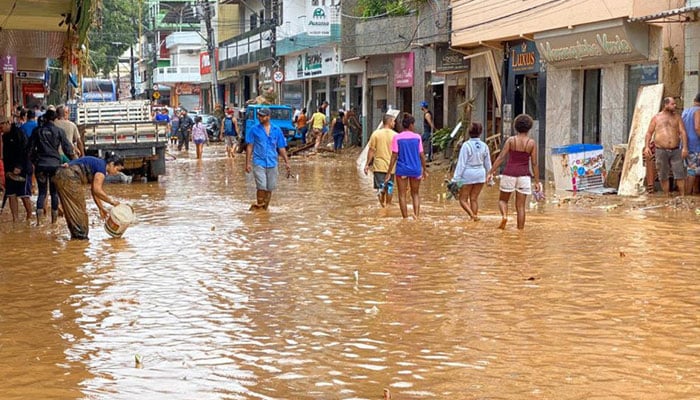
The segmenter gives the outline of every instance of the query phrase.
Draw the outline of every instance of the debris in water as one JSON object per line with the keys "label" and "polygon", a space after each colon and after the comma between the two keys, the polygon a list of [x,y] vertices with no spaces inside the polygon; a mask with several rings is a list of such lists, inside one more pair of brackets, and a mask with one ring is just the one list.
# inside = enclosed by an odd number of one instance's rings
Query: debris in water
{"label": "debris in water", "polygon": [[367,309],[365,309],[365,313],[367,314],[374,315],[378,314],[379,310],[376,306],[376,305],[371,308]]}
{"label": "debris in water", "polygon": [[626,257],[626,254],[622,251],[620,251],[619,254],[620,257],[622,258]]}
{"label": "debris in water", "polygon": [[532,276],[530,277],[529,277],[525,280],[530,281],[534,281],[538,278]]}
{"label": "debris in water", "polygon": [[354,271],[355,282],[358,283],[359,283],[359,271],[357,270]]}
{"label": "debris in water", "polygon": [[698,215],[700,215],[700,208],[696,208],[695,210],[695,214]]}
{"label": "debris in water", "polygon": [[391,394],[389,389],[388,388],[384,388],[383,391],[383,400],[391,400]]}
{"label": "debris in water", "polygon": [[216,229],[215,225],[214,227],[213,225],[211,228],[211,231],[215,231]]}
{"label": "debris in water", "polygon": [[135,367],[138,368],[142,368],[143,366],[142,361],[142,357],[138,354],[136,354],[135,357]]}

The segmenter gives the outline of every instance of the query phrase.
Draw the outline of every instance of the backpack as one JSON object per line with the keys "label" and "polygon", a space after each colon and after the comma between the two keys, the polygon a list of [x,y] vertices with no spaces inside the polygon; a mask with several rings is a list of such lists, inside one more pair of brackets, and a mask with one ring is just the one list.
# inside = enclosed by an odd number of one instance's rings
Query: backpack
{"label": "backpack", "polygon": [[224,128],[225,134],[232,135],[236,135],[235,126],[233,122],[233,118],[225,118],[224,121]]}

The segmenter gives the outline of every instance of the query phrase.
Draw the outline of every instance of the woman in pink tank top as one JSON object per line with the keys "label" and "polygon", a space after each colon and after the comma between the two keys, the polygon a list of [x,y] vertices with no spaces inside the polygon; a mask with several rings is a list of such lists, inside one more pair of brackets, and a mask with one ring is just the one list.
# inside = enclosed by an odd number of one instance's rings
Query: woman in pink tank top
{"label": "woman in pink tank top", "polygon": [[525,222],[525,207],[527,195],[532,193],[531,188],[530,167],[535,179],[535,191],[541,192],[542,188],[539,179],[539,172],[537,162],[537,147],[535,141],[528,136],[533,124],[532,118],[526,114],[521,114],[514,119],[513,126],[517,134],[507,139],[502,151],[494,163],[487,176],[490,180],[508,155],[508,160],[501,176],[500,185],[499,208],[502,218],[499,229],[504,229],[507,223],[508,205],[511,193],[515,191],[516,195],[515,203],[517,215],[517,229],[523,229]]}

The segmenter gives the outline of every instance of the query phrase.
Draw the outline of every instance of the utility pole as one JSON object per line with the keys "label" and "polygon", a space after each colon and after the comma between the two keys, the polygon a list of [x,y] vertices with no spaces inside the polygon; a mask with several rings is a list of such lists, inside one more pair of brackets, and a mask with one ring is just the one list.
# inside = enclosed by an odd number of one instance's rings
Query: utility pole
{"label": "utility pole", "polygon": [[130,47],[130,81],[131,89],[130,91],[132,100],[136,99],[135,79],[134,62],[134,56],[133,43]]}
{"label": "utility pole", "polygon": [[201,0],[200,4],[203,12],[207,33],[207,49],[209,56],[211,68],[211,86],[212,112],[217,104],[219,104],[217,75],[218,63],[215,51],[217,44],[215,41],[214,32],[212,28],[212,18],[211,5],[209,0]]}

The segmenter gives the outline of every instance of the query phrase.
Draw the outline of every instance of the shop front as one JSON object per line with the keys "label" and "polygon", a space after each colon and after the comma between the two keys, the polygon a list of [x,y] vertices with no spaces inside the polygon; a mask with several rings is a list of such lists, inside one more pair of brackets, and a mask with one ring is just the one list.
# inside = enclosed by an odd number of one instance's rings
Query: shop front
{"label": "shop front", "polygon": [[541,69],[540,57],[535,42],[528,40],[507,42],[504,53],[504,61],[507,67],[503,85],[504,99],[502,116],[504,136],[512,135],[512,122],[515,117],[524,113],[533,118],[534,124],[530,134],[538,145],[539,164],[542,170],[539,172],[544,173],[545,149],[545,136],[546,74]]}
{"label": "shop front", "polygon": [[[661,51],[661,29],[644,23],[631,23],[621,18],[578,26],[571,29],[559,29],[535,34],[536,45],[546,70],[546,147],[547,153],[553,147],[579,143],[603,145],[606,162],[610,165],[613,157],[612,151],[615,144],[627,143],[637,92],[640,86],[658,83],[659,55]],[[551,172],[551,164],[546,169]]]}
{"label": "shop front", "polygon": [[437,126],[442,127],[453,127],[459,122],[458,120],[461,110],[457,110],[458,106],[467,100],[466,89],[470,65],[470,59],[465,59],[463,54],[450,49],[448,43],[438,43],[435,48],[436,54],[435,72],[431,74],[431,94],[435,102],[434,111]]}

